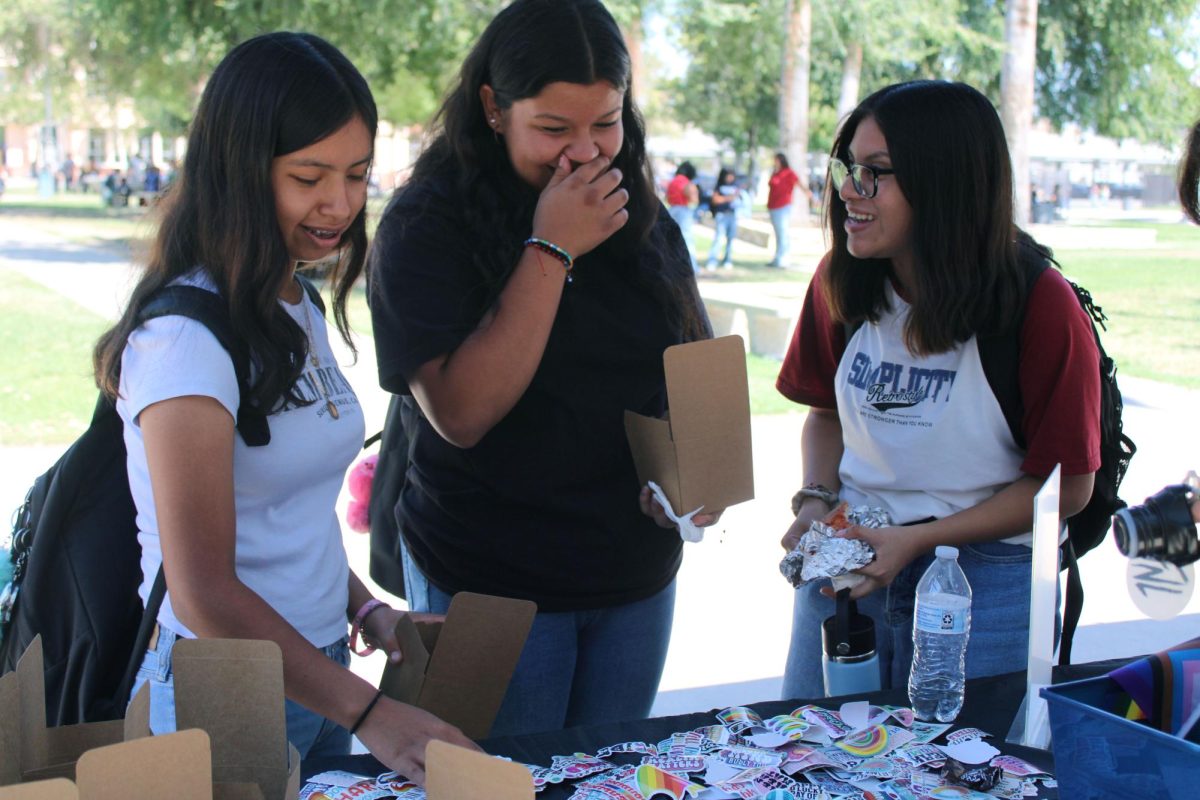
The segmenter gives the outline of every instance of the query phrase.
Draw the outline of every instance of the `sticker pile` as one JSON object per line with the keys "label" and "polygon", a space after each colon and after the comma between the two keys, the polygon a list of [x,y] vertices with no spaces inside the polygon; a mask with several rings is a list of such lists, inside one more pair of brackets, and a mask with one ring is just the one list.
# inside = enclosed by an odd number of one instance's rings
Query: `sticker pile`
{"label": "sticker pile", "polygon": [[[951,725],[917,721],[910,708],[873,705],[861,701],[844,704],[837,712],[807,704],[787,714],[765,719],[748,707],[730,707],[716,714],[720,723],[674,734],[659,743],[629,742],[603,747],[594,755],[555,756],[549,767],[528,765],[537,791],[555,783],[576,782],[569,800],[647,800],[664,797],[676,800],[915,800],[949,798],[972,800],[1010,800],[1038,796],[1038,783],[1050,788],[1057,786],[1051,775],[1033,765],[1000,751],[983,740],[991,735],[975,728],[951,730]],[[391,772],[373,779],[341,773],[323,773],[303,788],[300,800],[374,800],[391,797],[423,800],[425,792]],[[335,777],[350,783],[321,784]]]}

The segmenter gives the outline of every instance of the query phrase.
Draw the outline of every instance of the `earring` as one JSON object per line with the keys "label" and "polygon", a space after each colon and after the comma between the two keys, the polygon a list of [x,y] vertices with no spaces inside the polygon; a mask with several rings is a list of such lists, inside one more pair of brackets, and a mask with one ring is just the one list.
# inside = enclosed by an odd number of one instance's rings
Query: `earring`
{"label": "earring", "polygon": [[491,116],[488,121],[491,127],[496,128],[497,126],[497,119],[495,116]]}

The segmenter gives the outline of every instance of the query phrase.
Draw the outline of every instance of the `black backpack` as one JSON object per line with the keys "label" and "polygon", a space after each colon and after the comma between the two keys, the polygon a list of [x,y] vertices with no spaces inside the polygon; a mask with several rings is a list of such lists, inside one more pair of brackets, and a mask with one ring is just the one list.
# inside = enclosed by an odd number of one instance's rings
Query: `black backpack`
{"label": "black backpack", "polygon": [[[1077,560],[1103,542],[1111,525],[1112,515],[1127,504],[1117,495],[1137,445],[1122,430],[1123,401],[1116,379],[1116,365],[1104,350],[1096,325],[1103,327],[1107,318],[1086,289],[1068,280],[1081,307],[1089,317],[1099,355],[1100,387],[1100,441],[1101,463],[1095,474],[1092,494],[1085,508],[1067,520],[1068,536],[1061,549],[1060,569],[1068,571],[1059,651],[1061,664],[1068,664],[1074,635],[1080,616],[1084,597]],[[1023,449],[1026,445],[1022,428],[1024,411],[1019,384],[1020,333],[1024,318],[1024,307],[1009,328],[995,335],[977,337],[982,368],[1017,444]],[[1049,251],[1022,232],[1018,241],[1026,295],[1044,270],[1058,265]],[[845,324],[847,342],[862,322]]]}
{"label": "black backpack", "polygon": [[[33,638],[40,634],[44,650],[47,723],[52,726],[122,718],[136,671],[143,657],[165,590],[165,577],[160,568],[144,610],[138,592],[142,579],[135,507],[128,484],[123,425],[113,403],[101,393],[90,426],[32,486],[15,517],[11,557],[14,565],[13,583],[5,590],[10,599],[3,617],[3,639],[0,643],[0,674],[10,672]],[[212,292],[193,286],[168,286],[156,293],[139,311],[138,325],[160,316],[180,315],[203,323],[232,357],[241,397],[248,396],[250,358],[235,334],[223,300]],[[238,407],[237,431],[248,446],[264,446],[271,441],[267,417],[245,402]],[[309,281],[301,281],[307,293],[323,311],[319,295]]]}
{"label": "black backpack", "polygon": [[[1106,316],[1087,290],[1068,280],[1081,307],[1089,317],[1099,356],[1100,386],[1100,445],[1101,463],[1095,474],[1092,495],[1084,508],[1067,520],[1068,537],[1061,549],[1060,567],[1067,575],[1059,654],[1060,664],[1069,664],[1073,638],[1080,617],[1084,596],[1077,560],[1103,542],[1110,528],[1113,514],[1127,505],[1117,494],[1137,448],[1132,439],[1123,432],[1123,401],[1116,379],[1117,367],[1104,350],[1097,325],[1105,329]],[[1018,445],[1024,448],[1025,442],[1021,426],[1024,411],[1018,384],[1019,333],[1023,318],[1023,309],[1013,327],[998,337],[979,337],[980,356],[985,373]],[[1027,292],[1044,270],[1058,266],[1051,252],[1023,234],[1019,242]]]}

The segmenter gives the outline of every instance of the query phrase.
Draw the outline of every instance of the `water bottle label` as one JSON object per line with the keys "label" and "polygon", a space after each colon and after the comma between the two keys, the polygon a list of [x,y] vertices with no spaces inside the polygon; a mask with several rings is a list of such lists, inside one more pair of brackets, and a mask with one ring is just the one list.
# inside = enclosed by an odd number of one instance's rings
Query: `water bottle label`
{"label": "water bottle label", "polygon": [[948,634],[966,634],[967,616],[968,609],[961,609],[918,606],[916,613],[916,626],[921,632]]}

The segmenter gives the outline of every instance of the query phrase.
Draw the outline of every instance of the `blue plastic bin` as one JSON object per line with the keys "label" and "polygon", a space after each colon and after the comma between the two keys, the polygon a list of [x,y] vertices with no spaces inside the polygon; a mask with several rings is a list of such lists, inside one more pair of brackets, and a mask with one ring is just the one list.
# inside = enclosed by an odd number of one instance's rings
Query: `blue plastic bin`
{"label": "blue plastic bin", "polygon": [[1152,798],[1156,800],[1197,800],[1200,796],[1200,746],[1108,712],[1104,707],[1116,707],[1116,698],[1127,696],[1111,678],[1102,676],[1041,689],[1041,696],[1047,700],[1057,781],[1061,798],[1072,800],[1127,800],[1131,798]]}

